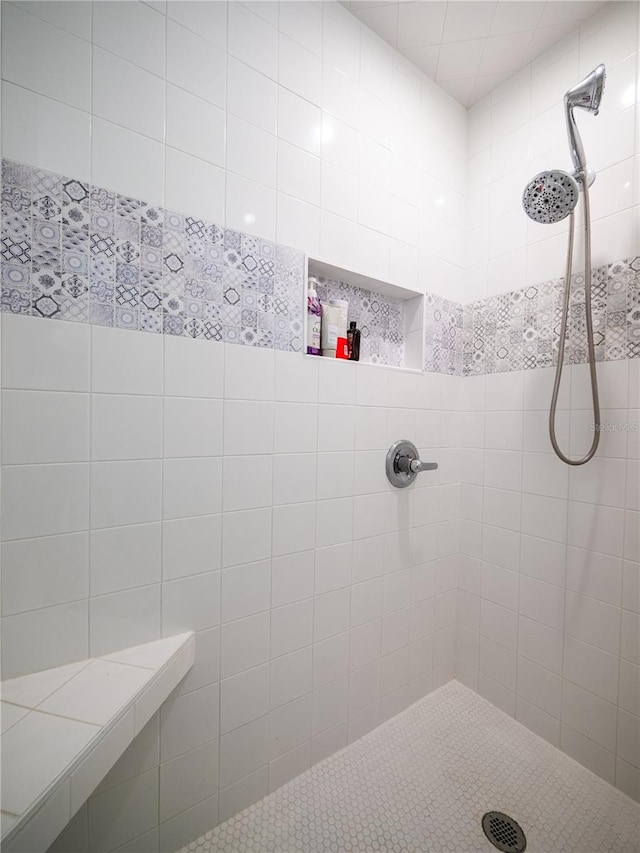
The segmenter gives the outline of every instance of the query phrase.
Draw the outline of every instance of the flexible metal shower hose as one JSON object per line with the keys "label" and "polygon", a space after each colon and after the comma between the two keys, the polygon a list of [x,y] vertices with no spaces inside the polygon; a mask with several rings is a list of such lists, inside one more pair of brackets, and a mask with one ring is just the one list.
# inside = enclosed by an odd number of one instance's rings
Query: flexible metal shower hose
{"label": "flexible metal shower hose", "polygon": [[585,242],[585,303],[588,357],[591,383],[594,429],[594,434],[591,446],[586,455],[579,459],[571,459],[562,452],[557,441],[555,426],[557,404],[563,368],[565,343],[568,321],[574,244],[575,212],[570,213],[570,223],[562,316],[556,370],[549,417],[549,430],[551,443],[557,456],[568,465],[579,466],[585,464],[594,456],[600,441],[600,412],[596,370],[591,303],[592,272],[591,267],[591,227],[589,191],[585,174],[583,181],[583,191]]}

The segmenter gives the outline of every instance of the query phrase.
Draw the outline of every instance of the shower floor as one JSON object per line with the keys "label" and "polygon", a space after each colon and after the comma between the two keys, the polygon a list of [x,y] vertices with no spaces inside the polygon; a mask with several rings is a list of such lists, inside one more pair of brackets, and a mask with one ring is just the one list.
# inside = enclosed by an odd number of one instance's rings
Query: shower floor
{"label": "shower floor", "polygon": [[340,853],[344,851],[382,851],[426,853],[492,852],[496,850],[483,835],[480,818],[489,810],[504,811],[520,823],[528,839],[527,853],[638,853],[640,849],[640,806],[456,681],[440,688],[362,738],[317,765],[184,848],[179,853],[268,853]]}

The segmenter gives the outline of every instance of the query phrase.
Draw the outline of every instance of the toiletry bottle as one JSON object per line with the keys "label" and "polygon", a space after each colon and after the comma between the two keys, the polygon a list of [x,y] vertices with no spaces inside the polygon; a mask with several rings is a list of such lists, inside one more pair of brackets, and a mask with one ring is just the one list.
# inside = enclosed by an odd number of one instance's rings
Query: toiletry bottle
{"label": "toiletry bottle", "polygon": [[336,358],[345,359],[349,358],[347,334],[348,301],[339,299],[332,299],[331,304],[339,309],[338,334],[336,344]]}
{"label": "toiletry bottle", "polygon": [[317,355],[321,355],[321,304],[315,289],[315,280],[310,277],[308,282],[307,303],[307,354]]}
{"label": "toiletry bottle", "polygon": [[347,332],[349,358],[350,360],[359,361],[360,355],[360,350],[361,332],[356,327],[356,322],[351,320],[349,329]]}
{"label": "toiletry bottle", "polygon": [[332,358],[336,358],[336,353],[338,334],[340,323],[340,308],[329,301],[321,301],[322,316],[321,337],[321,351],[323,356],[327,356]]}

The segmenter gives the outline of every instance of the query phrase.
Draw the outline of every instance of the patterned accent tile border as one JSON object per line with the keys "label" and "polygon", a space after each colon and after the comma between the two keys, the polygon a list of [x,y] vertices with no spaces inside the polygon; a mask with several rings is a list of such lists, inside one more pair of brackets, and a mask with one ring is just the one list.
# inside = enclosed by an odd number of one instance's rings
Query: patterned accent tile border
{"label": "patterned accent tile border", "polygon": [[[0,279],[2,311],[38,317],[58,319],[300,352],[303,341],[302,299],[305,257],[303,252],[119,194],[75,179],[6,159],[2,163]],[[432,294],[425,294],[425,371],[458,375],[472,375],[551,366],[557,354],[563,279],[558,279],[463,305]],[[594,269],[593,315],[598,361],[640,357],[640,256]],[[321,279],[321,296],[336,292],[350,302],[350,316],[362,329],[362,361],[402,366],[404,346],[403,301],[381,296],[341,282]],[[577,273],[572,280],[571,313],[566,359],[570,363],[586,362],[583,276]]]}
{"label": "patterned accent tile border", "polygon": [[426,293],[425,297],[424,314],[425,354],[424,365],[425,371],[458,375],[462,375],[463,361],[463,322],[464,310],[462,305],[439,296]]}
{"label": "patterned accent tile border", "polygon": [[[470,303],[464,307],[463,375],[473,375],[551,366],[556,362],[564,285],[563,277],[551,281]],[[592,312],[597,361],[640,358],[640,257],[635,257],[593,269]],[[582,363],[587,362],[584,275],[580,273],[572,277],[569,324],[565,356],[565,363]]]}
{"label": "patterned accent tile border", "polygon": [[320,299],[337,298],[346,300],[349,304],[349,321],[355,320],[361,332],[361,349],[360,360],[367,363],[396,366],[402,366],[404,362],[404,328],[405,322],[403,300],[386,296],[336,280],[315,276],[318,283],[317,291]]}
{"label": "patterned accent tile border", "polygon": [[3,159],[1,208],[2,224],[1,274],[3,311],[39,317],[52,318],[293,351],[302,351],[302,291],[304,279],[304,254],[298,250],[221,227],[216,224],[162,208],[75,179]]}

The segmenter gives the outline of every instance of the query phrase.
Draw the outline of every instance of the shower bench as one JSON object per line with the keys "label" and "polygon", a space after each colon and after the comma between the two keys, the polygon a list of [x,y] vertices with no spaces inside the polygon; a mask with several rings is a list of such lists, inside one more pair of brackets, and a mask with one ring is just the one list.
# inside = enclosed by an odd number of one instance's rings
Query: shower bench
{"label": "shower bench", "polygon": [[195,644],[193,631],[135,647],[1,682],[2,733],[0,746],[2,756],[1,841],[3,853],[44,853],[129,745],[193,665]]}

